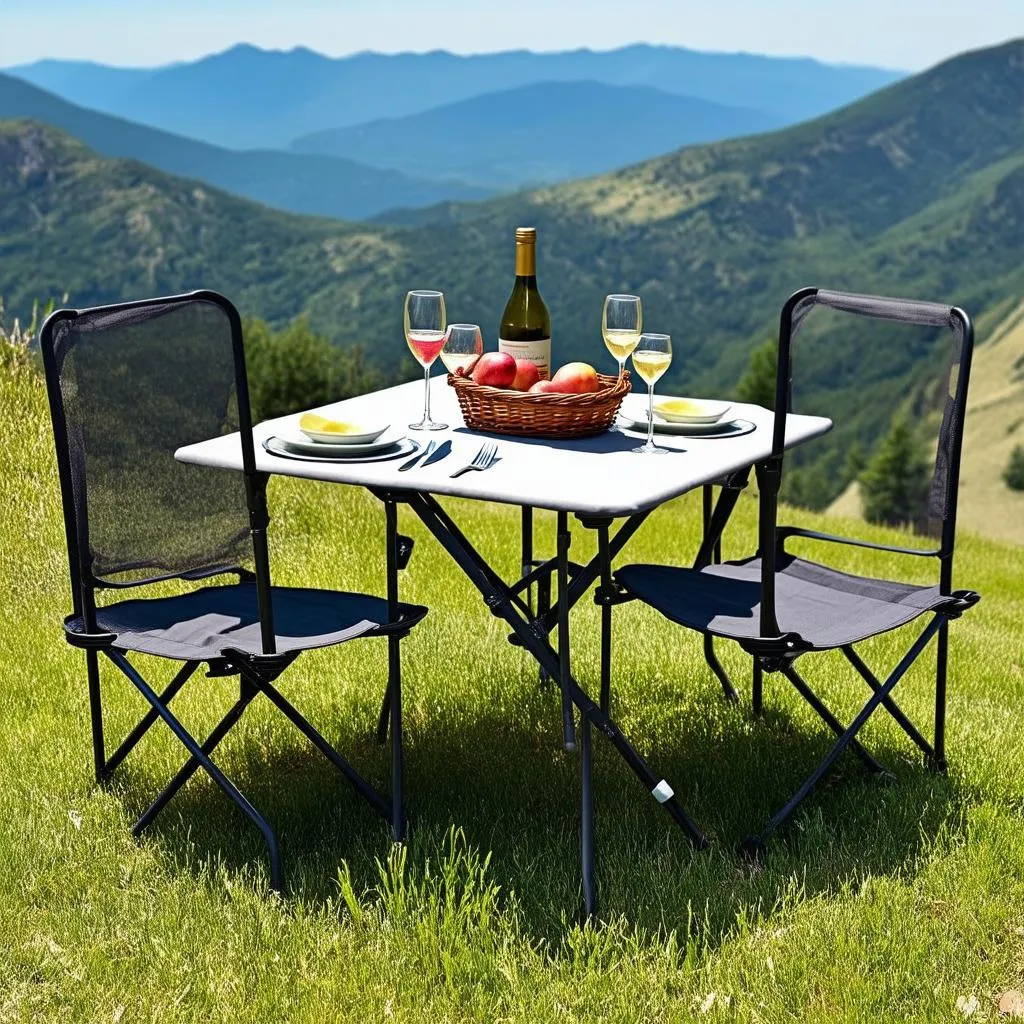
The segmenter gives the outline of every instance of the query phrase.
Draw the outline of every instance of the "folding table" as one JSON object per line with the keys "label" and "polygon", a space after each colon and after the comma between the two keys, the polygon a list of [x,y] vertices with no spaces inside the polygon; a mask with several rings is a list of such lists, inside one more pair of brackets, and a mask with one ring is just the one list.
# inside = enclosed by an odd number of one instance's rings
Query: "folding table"
{"label": "folding table", "polygon": [[[413,435],[424,445],[428,439],[453,441],[453,454],[429,466],[398,471],[405,459],[359,462],[302,461],[272,454],[263,449],[263,440],[297,423],[298,414],[259,424],[255,429],[257,472],[367,487],[383,502],[390,522],[400,504],[408,506],[449,553],[479,591],[491,613],[504,619],[513,630],[512,641],[531,653],[544,673],[556,681],[561,689],[566,749],[577,747],[573,705],[581,712],[579,735],[582,774],[581,855],[585,910],[589,917],[596,912],[591,774],[591,726],[605,735],[647,789],[698,847],[707,844],[704,836],[679,803],[670,784],[655,773],[633,747],[609,714],[609,678],[602,678],[600,702],[593,700],[571,673],[568,612],[600,578],[598,601],[603,604],[602,645],[610,645],[610,604],[614,602],[611,562],[652,511],[663,503],[701,486],[705,492],[706,544],[715,544],[751,467],[771,455],[773,413],[756,406],[737,404],[731,414],[754,423],[754,431],[733,437],[706,438],[659,435],[656,442],[670,454],[646,455],[632,452],[641,435],[612,431],[590,438],[556,441],[480,434],[465,427],[453,392],[441,378],[432,380],[434,417],[451,425],[447,431]],[[442,496],[499,502],[522,508],[522,576],[506,582],[483,558],[438,499]],[[326,416],[405,425],[421,410],[423,385],[416,381],[317,409]],[[223,469],[242,470],[241,447],[237,433],[210,439],[177,450],[178,460]],[[533,556],[533,508],[557,512],[556,557],[539,563]],[[570,565],[570,515],[597,534],[598,554],[585,565]],[[784,442],[788,448],[828,432],[832,421],[821,417],[789,415]],[[497,441],[499,461],[488,470],[449,478],[454,469],[468,463],[486,439]],[[709,504],[714,484],[724,484],[712,516]],[[552,575],[558,586],[554,607],[549,597]],[[537,606],[524,596],[536,584]],[[612,534],[615,519],[625,519]]]}

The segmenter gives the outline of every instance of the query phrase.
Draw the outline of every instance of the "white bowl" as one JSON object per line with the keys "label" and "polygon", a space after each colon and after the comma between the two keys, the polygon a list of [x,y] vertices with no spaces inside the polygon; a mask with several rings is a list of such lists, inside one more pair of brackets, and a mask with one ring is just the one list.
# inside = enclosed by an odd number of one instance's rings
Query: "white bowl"
{"label": "white bowl", "polygon": [[330,431],[320,431],[306,428],[298,424],[298,429],[311,440],[322,444],[341,445],[356,445],[369,444],[377,440],[388,428],[391,424],[372,424],[358,422],[347,425],[354,427],[354,432],[348,433],[342,433]]}
{"label": "white bowl", "polygon": [[665,398],[655,401],[654,408],[655,414],[668,422],[696,424],[715,424],[730,408],[730,404],[723,401],[683,398]]}

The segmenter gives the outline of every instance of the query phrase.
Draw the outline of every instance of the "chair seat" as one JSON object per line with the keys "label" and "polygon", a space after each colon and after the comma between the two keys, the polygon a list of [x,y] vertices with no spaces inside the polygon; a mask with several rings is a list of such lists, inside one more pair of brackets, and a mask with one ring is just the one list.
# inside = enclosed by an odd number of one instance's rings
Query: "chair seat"
{"label": "chair seat", "polygon": [[[174,597],[124,601],[96,609],[98,629],[117,635],[113,647],[186,661],[206,661],[223,657],[230,650],[258,656],[263,651],[255,583],[245,582],[235,585],[212,586]],[[338,644],[390,625],[386,600],[368,595],[306,588],[272,587],[272,604],[277,653],[285,654]],[[404,626],[421,620],[427,610],[419,606],[400,605]],[[81,619],[71,619],[67,627],[72,633],[85,631]]]}
{"label": "chair seat", "polygon": [[[776,575],[776,615],[781,632],[794,632],[814,648],[824,649],[840,647],[898,627],[950,600],[940,595],[938,586],[925,587],[849,574],[785,554],[779,558]],[[756,557],[744,561],[709,566],[701,570],[649,564],[632,564],[617,571],[616,579],[632,595],[655,608],[671,620],[702,632],[742,641],[760,637],[761,559]]]}

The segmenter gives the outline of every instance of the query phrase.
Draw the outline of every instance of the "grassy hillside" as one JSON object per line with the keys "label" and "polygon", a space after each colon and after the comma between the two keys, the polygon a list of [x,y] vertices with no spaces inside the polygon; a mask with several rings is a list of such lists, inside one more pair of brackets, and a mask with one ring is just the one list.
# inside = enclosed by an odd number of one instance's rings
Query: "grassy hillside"
{"label": "grassy hillside", "polygon": [[[963,529],[1024,545],[1024,493],[1010,490],[1001,478],[1011,453],[1017,445],[1024,445],[1024,303],[1011,303],[997,307],[982,325],[982,342],[976,349],[972,372],[963,450],[962,489],[957,521]],[[828,509],[831,514],[857,518],[862,513],[857,485],[853,482]]]}
{"label": "grassy hillside", "polygon": [[755,107],[784,123],[791,123],[838,107],[902,77],[902,72],[868,67],[826,65],[810,59],[694,51],[672,46],[633,45],[603,52],[585,50],[539,53],[522,50],[462,56],[444,51],[389,54],[365,52],[335,59],[299,46],[285,53],[242,44],[191,62],[150,69],[119,69],[79,62],[47,61],[11,69],[12,73],[77,103],[171,131],[234,148],[285,148],[294,138],[314,132],[417,113],[480,95],[539,82],[596,81],[622,86],[645,85],[731,107]]}
{"label": "grassy hillside", "polygon": [[[685,392],[729,393],[741,373],[752,345],[773,329],[779,306],[791,289],[806,284],[955,301],[976,315],[1024,293],[1019,247],[1024,228],[1024,122],[1019,113],[1024,80],[1024,39],[963,55],[834,114],[781,132],[692,148],[603,177],[481,203],[449,206],[396,225],[348,226],[281,216],[128,162],[103,160],[53,133],[14,125],[0,131],[0,287],[23,304],[36,295],[71,293],[77,302],[208,284],[228,291],[244,309],[279,323],[303,311],[341,343],[362,342],[369,358],[393,366],[408,362],[399,329],[402,296],[407,287],[442,287],[452,319],[480,322],[490,344],[511,281],[511,232],[517,223],[535,223],[540,230],[540,280],[553,315],[556,361],[581,358],[609,366],[598,332],[601,299],[609,291],[637,290],[645,299],[646,324],[674,334],[676,359],[666,386]],[[869,446],[888,420],[882,413],[913,391],[925,394],[942,357],[938,335],[874,327],[820,316],[810,322],[797,351],[798,404],[834,415],[838,427],[817,457],[832,494],[842,489],[842,454],[855,439]]]}
{"label": "grassy hillside", "polygon": [[[560,751],[560,705],[438,547],[404,514],[401,525],[418,543],[401,591],[432,611],[405,646],[408,795],[414,828],[406,855],[390,851],[385,827],[281,718],[257,701],[217,758],[279,830],[293,891],[282,900],[268,893],[260,843],[213,786],[197,775],[142,843],[130,839],[128,823],[184,759],[167,734],[155,729],[107,790],[92,784],[83,659],[63,643],[60,620],[70,607],[56,477],[41,382],[5,362],[0,378],[0,421],[8,460],[0,481],[0,595],[6,612],[0,632],[0,767],[0,880],[2,1017],[12,1021],[322,1022],[331,1021],[688,1022],[692,1021],[923,1024],[963,1019],[956,1002],[977,1001],[973,1020],[997,1020],[996,1000],[1005,990],[1024,987],[1024,840],[1020,826],[1024,763],[1016,711],[1024,678],[1024,549],[964,537],[956,583],[979,588],[985,600],[952,629],[948,779],[927,774],[897,728],[879,715],[864,740],[899,776],[894,787],[877,787],[850,757],[771,850],[763,871],[746,870],[730,847],[789,792],[829,743],[819,720],[774,676],[766,682],[766,718],[752,720],[748,701],[729,707],[700,661],[698,643],[637,606],[615,610],[615,709],[619,720],[716,840],[715,849],[696,855],[600,737],[595,746],[599,870],[605,923],[589,931],[576,929],[578,761]],[[377,501],[362,493],[282,479],[270,486],[272,555],[278,582],[382,590],[383,515]],[[370,740],[385,671],[385,650],[368,642],[304,657],[280,681],[283,691],[375,780],[387,784],[387,754]],[[627,549],[630,558],[687,560],[697,548],[699,505],[684,499],[654,514]],[[518,564],[514,511],[496,506],[461,507],[470,534],[497,565],[510,572]],[[176,712],[197,732],[209,728],[236,696],[233,680],[199,680],[175,699]],[[808,663],[809,676],[847,720],[868,693],[834,658]],[[597,685],[597,608],[584,600],[573,615],[575,669],[587,686]],[[113,740],[141,714],[140,701],[105,675],[108,732]],[[903,707],[925,724],[932,701],[925,658],[896,692]],[[743,499],[725,554],[747,551],[755,541],[753,502]],[[895,573],[902,565],[874,552],[836,551],[851,569]],[[904,635],[871,644],[866,657],[878,670],[893,663]],[[729,669],[745,680],[745,660],[723,647]],[[864,537],[901,543],[901,534],[858,527]],[[546,517],[539,537],[548,551],[555,525]],[[146,665],[156,679],[168,678],[168,666]]]}
{"label": "grassy hillside", "polygon": [[444,173],[421,177],[319,154],[300,154],[266,150],[234,151],[175,135],[78,106],[10,75],[0,74],[0,119],[30,118],[60,128],[102,155],[134,159],[173,174],[191,178],[274,207],[295,212],[349,219],[365,218],[396,207],[413,207],[435,204],[444,199],[475,199],[490,194],[488,190],[453,181],[442,182]]}
{"label": "grassy hillside", "polygon": [[[668,152],[685,145],[766,131],[783,123],[782,119],[754,109],[731,107],[646,86],[611,85],[598,81],[554,82],[531,83],[474,97],[417,114],[315,133],[294,140],[292,150],[343,157],[420,176],[447,176],[489,187],[525,187],[592,175]],[[423,157],[437,150],[442,139],[437,160]]]}

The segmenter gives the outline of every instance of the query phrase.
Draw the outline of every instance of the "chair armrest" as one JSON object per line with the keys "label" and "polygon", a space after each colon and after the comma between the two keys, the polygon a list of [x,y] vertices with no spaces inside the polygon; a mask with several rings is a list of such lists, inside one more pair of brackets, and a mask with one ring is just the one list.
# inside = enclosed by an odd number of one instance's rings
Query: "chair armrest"
{"label": "chair armrest", "polygon": [[67,642],[72,646],[84,649],[99,649],[111,646],[117,640],[117,635],[106,631],[89,632],[85,628],[85,623],[81,616],[73,615],[64,618],[64,628]]}
{"label": "chair armrest", "polygon": [[942,552],[938,549],[917,549],[888,545],[816,531],[798,527],[786,526],[780,526],[777,530],[778,546],[780,551],[784,549],[785,541],[790,537],[801,537],[816,540],[906,555],[924,557],[939,557]]}

